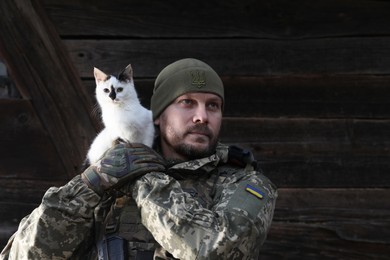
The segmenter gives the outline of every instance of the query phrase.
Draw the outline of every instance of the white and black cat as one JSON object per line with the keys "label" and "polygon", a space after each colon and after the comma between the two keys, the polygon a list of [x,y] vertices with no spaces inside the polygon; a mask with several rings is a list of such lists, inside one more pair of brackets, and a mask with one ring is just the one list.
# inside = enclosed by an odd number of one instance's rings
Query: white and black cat
{"label": "white and black cat", "polygon": [[101,117],[105,128],[99,133],[92,143],[88,152],[86,164],[92,164],[99,160],[106,150],[112,147],[112,146],[117,139],[121,139],[126,142],[135,143],[142,143],[151,147],[154,139],[154,126],[152,118],[152,112],[141,105],[134,86],[133,75],[133,71],[130,63],[117,77],[107,74],[94,67],[94,75],[96,83],[96,97],[101,110]]}

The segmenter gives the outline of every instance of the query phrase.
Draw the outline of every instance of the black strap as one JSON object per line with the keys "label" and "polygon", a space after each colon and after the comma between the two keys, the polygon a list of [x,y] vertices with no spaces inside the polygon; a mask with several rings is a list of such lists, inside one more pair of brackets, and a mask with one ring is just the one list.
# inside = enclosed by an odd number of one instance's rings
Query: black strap
{"label": "black strap", "polygon": [[257,161],[254,158],[253,154],[248,150],[235,145],[231,145],[230,147],[229,145],[228,160],[229,162],[235,165],[237,165],[241,167],[246,167],[248,164],[254,167],[254,169],[257,169],[258,167]]}
{"label": "black strap", "polygon": [[114,235],[104,236],[103,240],[99,241],[98,248],[98,259],[101,260],[125,260],[127,257],[127,242],[122,238],[118,236]]}
{"label": "black strap", "polygon": [[150,260],[148,259],[152,260],[154,257],[154,251],[137,251],[136,255],[135,260]]}

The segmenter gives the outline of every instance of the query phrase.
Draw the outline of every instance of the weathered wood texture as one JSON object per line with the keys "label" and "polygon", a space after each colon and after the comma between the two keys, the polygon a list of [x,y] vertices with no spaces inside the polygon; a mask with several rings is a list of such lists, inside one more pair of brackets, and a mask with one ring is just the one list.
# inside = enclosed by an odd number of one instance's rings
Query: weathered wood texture
{"label": "weathered wood texture", "polygon": [[[281,76],[295,74],[346,74],[387,74],[390,70],[390,52],[389,48],[390,40],[386,37],[369,38],[349,37],[337,39],[332,38],[318,39],[285,40],[261,39],[200,39],[142,39],[100,40],[90,39],[84,40],[64,39],[65,44],[82,77],[87,77],[91,75],[90,68],[94,66],[98,66],[106,70],[112,67],[125,66],[129,62],[133,63],[138,76],[143,77],[153,77],[167,64],[183,57],[197,57],[208,62],[222,76],[259,76],[276,75]],[[229,55],[229,60],[224,56]],[[210,56],[210,52],[215,54]]]}
{"label": "weathered wood texture", "polygon": [[390,13],[389,5],[386,1],[364,0],[320,0],[316,1],[302,0],[291,2],[284,0],[265,1],[239,0],[220,1],[216,0],[204,1],[179,1],[170,0],[162,2],[157,0],[137,0],[130,3],[125,0],[116,0],[112,2],[101,0],[86,0],[81,3],[77,0],[63,1],[43,0],[52,20],[62,36],[71,38],[91,36],[93,38],[116,38],[120,37],[143,38],[243,38],[273,38],[290,39],[357,36],[375,36],[389,34],[388,21]]}
{"label": "weathered wood texture", "polygon": [[[8,179],[14,179],[21,180],[25,179],[46,180],[56,180],[60,179],[65,180],[69,178],[64,167],[62,165],[53,141],[45,130],[35,112],[34,108],[29,100],[21,99],[0,99],[0,140],[1,144],[0,149],[1,158],[0,170],[2,182]],[[5,197],[1,196],[2,200]]]}
{"label": "weathered wood texture", "polygon": [[0,31],[0,57],[6,61],[10,74],[23,98],[30,101],[49,138],[48,142],[52,142],[60,156],[56,159],[57,163],[61,163],[67,174],[71,176],[77,173],[77,168],[81,163],[80,159],[84,156],[95,130],[89,116],[90,106],[88,102],[89,98],[81,86],[81,81],[71,62],[57,33],[47,18],[45,11],[40,4],[28,1],[2,1],[0,5],[1,14]]}
{"label": "weathered wood texture", "polygon": [[[390,50],[390,2],[373,0],[265,1],[238,0],[226,1],[197,1],[115,0],[111,1],[95,0],[51,0],[33,1],[32,10],[11,9],[22,5],[21,0],[13,4],[8,0],[0,3],[1,16],[5,9],[10,10],[1,18],[0,28],[8,41],[2,58],[6,60],[22,99],[0,99],[0,247],[12,233],[21,218],[35,208],[48,186],[64,184],[68,179],[58,148],[62,140],[75,149],[83,149],[95,133],[80,133],[75,127],[84,127],[84,121],[98,129],[97,118],[92,115],[94,89],[93,66],[115,74],[131,63],[134,69],[136,87],[143,104],[148,107],[155,76],[168,63],[184,57],[194,57],[207,61],[222,77],[227,92],[221,141],[249,147],[259,160],[264,171],[280,189],[273,225],[262,251],[263,259],[388,259],[390,252]],[[69,135],[67,141],[56,138],[56,131]],[[56,130],[50,125],[59,121],[65,126]],[[50,106],[38,105],[47,99]],[[80,151],[76,158],[82,160]]]}

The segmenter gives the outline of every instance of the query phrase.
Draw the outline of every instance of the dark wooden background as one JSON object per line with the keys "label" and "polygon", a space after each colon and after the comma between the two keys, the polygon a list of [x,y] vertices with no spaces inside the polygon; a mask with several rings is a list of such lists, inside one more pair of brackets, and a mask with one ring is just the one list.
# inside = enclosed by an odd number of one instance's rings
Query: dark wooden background
{"label": "dark wooden background", "polygon": [[221,76],[226,87],[226,106],[221,139],[226,143],[235,143],[252,149],[266,174],[279,188],[279,197],[271,230],[262,250],[262,259],[389,259],[390,249],[390,2],[376,0],[300,0],[296,1],[278,0],[173,1],[141,0],[82,0],[1,0],[0,5],[0,58],[7,66],[10,83],[3,78],[0,96],[0,247],[4,246],[22,218],[38,205],[42,196],[48,187],[65,183],[77,173],[90,143],[100,127],[98,117],[93,113],[94,101],[93,66],[115,74],[129,63],[133,65],[136,87],[143,104],[148,107],[154,79],[163,67],[179,58],[192,57],[208,62]]}

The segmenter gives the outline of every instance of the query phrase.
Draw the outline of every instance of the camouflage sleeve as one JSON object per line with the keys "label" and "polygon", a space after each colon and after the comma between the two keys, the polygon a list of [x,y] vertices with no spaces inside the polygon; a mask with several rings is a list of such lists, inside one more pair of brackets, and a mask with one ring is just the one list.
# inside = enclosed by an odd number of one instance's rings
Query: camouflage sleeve
{"label": "camouflage sleeve", "polygon": [[92,235],[94,209],[99,203],[100,197],[91,190],[81,181],[80,176],[77,176],[68,183],[60,188],[52,187],[46,192],[40,205],[21,221],[18,229],[9,240],[6,246],[0,256],[0,259],[62,259],[75,258],[86,253],[89,250],[90,242],[94,242]]}
{"label": "camouflage sleeve", "polygon": [[220,184],[217,192],[214,207],[210,210],[203,207],[187,193],[183,191],[179,183],[171,177],[161,173],[151,173],[144,176],[135,183],[133,194],[137,204],[141,211],[142,222],[153,235],[157,242],[175,257],[181,259],[257,259],[260,248],[265,239],[271,224],[277,195],[276,187],[264,176],[256,172],[250,174],[243,175],[240,179],[235,178],[229,183]]}

